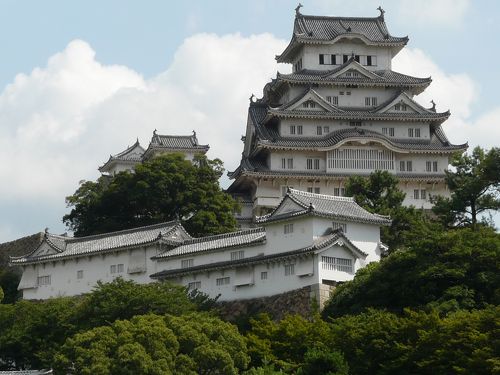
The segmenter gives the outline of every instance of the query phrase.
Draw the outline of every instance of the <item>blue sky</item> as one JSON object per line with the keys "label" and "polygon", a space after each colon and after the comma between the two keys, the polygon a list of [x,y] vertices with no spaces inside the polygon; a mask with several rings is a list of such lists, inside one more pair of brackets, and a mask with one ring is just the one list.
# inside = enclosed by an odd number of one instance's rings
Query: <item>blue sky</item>
{"label": "blue sky", "polygon": [[[237,165],[241,151],[240,135],[244,133],[248,98],[253,91],[259,97],[263,86],[278,70],[285,71],[290,68],[276,65],[273,58],[286,45],[291,33],[296,1],[176,1],[44,1],[0,0],[0,43],[2,50],[0,69],[0,160],[0,243],[42,230],[47,226],[53,232],[64,232],[61,216],[67,212],[63,197],[72,193],[81,179],[95,179],[98,175],[96,168],[104,162],[110,154],[119,152],[138,137],[143,145],[147,145],[154,127],[161,133],[187,134],[196,128],[201,142],[211,143],[210,157],[221,157],[229,170]],[[432,98],[438,103],[438,110],[450,109],[453,115],[444,127],[453,142],[489,147],[500,145],[500,108],[497,92],[500,82],[500,75],[496,66],[500,56],[500,3],[493,0],[428,0],[372,1],[302,0],[304,14],[359,16],[376,16],[379,4],[386,10],[385,18],[392,35],[411,37],[408,46],[395,60],[393,69],[417,76],[433,76],[433,85],[418,99],[425,104]]]}

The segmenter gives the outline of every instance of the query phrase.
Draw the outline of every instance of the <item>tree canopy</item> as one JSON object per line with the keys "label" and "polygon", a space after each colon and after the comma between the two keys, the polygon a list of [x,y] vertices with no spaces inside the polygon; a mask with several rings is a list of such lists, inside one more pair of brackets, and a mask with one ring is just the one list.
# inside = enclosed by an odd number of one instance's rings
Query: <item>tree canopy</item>
{"label": "tree canopy", "polygon": [[453,158],[451,164],[454,169],[446,172],[446,182],[451,192],[450,199],[439,196],[434,198],[434,212],[446,226],[460,225],[459,226],[469,225],[475,228],[477,224],[479,216],[487,211],[500,209],[500,148],[493,148],[487,151],[477,146],[470,154],[456,154]]}
{"label": "tree canopy", "polygon": [[125,229],[177,219],[181,220],[188,231],[195,236],[224,233],[238,228],[233,213],[238,207],[236,202],[227,194],[221,190],[218,180],[223,173],[222,162],[218,159],[210,160],[203,156],[199,156],[192,162],[185,160],[182,154],[169,154],[156,157],[136,166],[134,172],[125,171],[113,176],[102,176],[96,182],[84,181],[73,195],[67,197],[66,201],[71,210],[62,220],[78,236],[96,234]]}

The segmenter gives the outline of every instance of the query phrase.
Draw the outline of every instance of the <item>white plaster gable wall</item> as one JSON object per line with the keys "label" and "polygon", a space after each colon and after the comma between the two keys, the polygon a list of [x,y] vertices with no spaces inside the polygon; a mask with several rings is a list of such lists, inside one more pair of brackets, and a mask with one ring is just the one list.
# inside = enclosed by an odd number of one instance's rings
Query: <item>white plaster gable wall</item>
{"label": "white plaster gable wall", "polygon": [[[266,254],[281,253],[285,248],[288,251],[297,250],[312,245],[313,241],[313,222],[310,217],[302,217],[293,219],[285,221],[265,224],[266,232]],[[293,223],[293,232],[285,234],[285,225],[288,225]]]}
{"label": "white plaster gable wall", "polygon": [[[336,245],[323,251],[318,254],[318,262],[319,280],[324,283],[324,280],[332,281],[336,281],[340,282],[352,280],[356,271],[364,265],[364,261],[355,256],[348,250],[344,247]],[[347,272],[341,271],[337,269],[329,269],[323,265],[324,263],[322,257],[330,257],[346,259],[351,259],[353,267],[353,272]]]}
{"label": "white plaster gable wall", "polygon": [[369,70],[376,70],[391,69],[392,51],[390,48],[372,46],[368,46],[363,43],[356,43],[345,41],[341,41],[328,45],[306,45],[301,49],[301,54],[298,58],[302,58],[302,65],[304,69],[325,70],[329,70],[339,66],[331,65],[319,65],[319,54],[346,54],[351,56],[354,51],[354,55],[373,55],[377,56],[377,66],[365,66]]}

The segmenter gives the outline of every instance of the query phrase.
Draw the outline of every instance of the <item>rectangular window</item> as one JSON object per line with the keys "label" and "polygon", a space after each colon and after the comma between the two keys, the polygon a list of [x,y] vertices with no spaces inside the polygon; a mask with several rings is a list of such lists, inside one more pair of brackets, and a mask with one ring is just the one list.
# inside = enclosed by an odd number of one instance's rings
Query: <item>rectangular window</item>
{"label": "rectangular window", "polygon": [[334,194],[332,195],[336,196],[340,196],[340,189],[338,188],[334,188]]}
{"label": "rectangular window", "polygon": [[375,55],[370,55],[366,56],[366,65],[369,66],[376,66],[377,64],[377,60]]}
{"label": "rectangular window", "polygon": [[345,233],[347,233],[347,228],[346,223],[332,222],[332,226],[334,230],[339,229],[343,229],[341,230]]}
{"label": "rectangular window", "polygon": [[340,188],[340,196],[345,196],[345,188]]}
{"label": "rectangular window", "polygon": [[350,96],[348,95],[351,95],[351,91],[348,91],[347,90],[346,95]]}
{"label": "rectangular window", "polygon": [[201,281],[192,281],[194,282],[189,282],[187,286],[189,291],[190,291],[202,288],[201,287]]}
{"label": "rectangular window", "polygon": [[408,108],[407,105],[403,103],[401,107],[402,107],[402,111],[407,111]]}
{"label": "rectangular window", "polygon": [[352,273],[354,272],[353,267],[352,259],[343,258],[339,258],[326,256],[321,256],[322,262],[322,269],[329,270],[345,272]]}
{"label": "rectangular window", "polygon": [[181,260],[181,268],[186,268],[193,267],[194,265],[194,258],[190,259],[187,259]]}
{"label": "rectangular window", "polygon": [[332,99],[332,104],[334,105],[338,105],[338,96],[333,96]]}
{"label": "rectangular window", "polygon": [[115,274],[116,272],[116,265],[111,265],[110,268],[110,272],[111,274]]}
{"label": "rectangular window", "polygon": [[317,126],[317,135],[322,135],[322,130],[323,130],[322,126]]}
{"label": "rectangular window", "polygon": [[425,189],[421,189],[420,193],[421,199],[425,200],[426,198],[426,191]]}
{"label": "rectangular window", "polygon": [[431,172],[432,170],[432,165],[431,161],[426,161],[426,170],[427,172]]}
{"label": "rectangular window", "polygon": [[291,125],[289,128],[289,132],[291,135],[295,135],[296,133],[296,129],[295,125]]}
{"label": "rectangular window", "polygon": [[230,257],[231,261],[243,259],[244,257],[244,251],[242,250],[238,251],[235,251],[230,253]]}
{"label": "rectangular window", "polygon": [[394,128],[389,128],[389,136],[394,136]]}
{"label": "rectangular window", "polygon": [[304,102],[303,105],[304,108],[309,108],[309,102],[307,101],[308,102]]}
{"label": "rectangular window", "polygon": [[216,281],[216,286],[230,285],[230,277],[223,277],[221,278],[217,278]]}
{"label": "rectangular window", "polygon": [[77,273],[77,279],[83,279],[83,270],[78,270]]}
{"label": "rectangular window", "polygon": [[332,103],[332,96],[326,96],[326,98],[327,102]]}
{"label": "rectangular window", "polygon": [[39,276],[37,279],[37,283],[39,286],[46,285],[51,285],[51,275],[48,275],[44,276]]}
{"label": "rectangular window", "polygon": [[341,65],[342,63],[342,56],[340,55],[332,55],[332,61],[333,65]]}
{"label": "rectangular window", "polygon": [[407,161],[406,164],[406,168],[408,172],[411,172],[412,170],[412,161]]}
{"label": "rectangular window", "polygon": [[386,128],[382,128],[382,134],[387,135],[388,133],[388,129]]}
{"label": "rectangular window", "polygon": [[349,59],[350,56],[348,54],[344,54],[343,57],[343,63],[346,63]]}
{"label": "rectangular window", "polygon": [[373,106],[377,106],[377,97],[372,97],[371,100],[371,105]]}
{"label": "rectangular window", "polygon": [[294,265],[295,264],[288,264],[284,266],[285,272],[285,276],[295,275],[293,274],[295,274]]}
{"label": "rectangular window", "polygon": [[284,227],[284,234],[288,234],[293,233],[293,223],[288,223],[290,224],[285,224]]}
{"label": "rectangular window", "polygon": [[297,128],[297,133],[298,135],[302,135],[303,133],[303,127],[302,125],[298,125]]}
{"label": "rectangular window", "polygon": [[400,161],[400,171],[405,171],[405,161]]}
{"label": "rectangular window", "polygon": [[394,108],[397,112],[398,111],[401,109],[401,105],[398,103],[399,104],[395,104]]}
{"label": "rectangular window", "polygon": [[261,280],[266,280],[268,279],[268,275],[267,271],[263,271],[262,273],[261,271]]}
{"label": "rectangular window", "polygon": [[316,194],[320,194],[320,187],[315,187],[314,190],[315,195]]}
{"label": "rectangular window", "polygon": [[123,273],[124,269],[124,264],[118,264],[117,267],[117,273]]}
{"label": "rectangular window", "polygon": [[433,163],[433,172],[437,172],[438,170],[438,163],[439,162],[435,161]]}
{"label": "rectangular window", "polygon": [[313,187],[307,187],[307,192],[309,193],[313,193]]}
{"label": "rectangular window", "polygon": [[421,136],[420,134],[420,130],[421,129],[417,128],[415,130],[415,137],[419,138]]}
{"label": "rectangular window", "polygon": [[352,121],[348,124],[351,126],[360,126],[363,124],[359,121]]}
{"label": "rectangular window", "polygon": [[418,189],[414,189],[414,199],[419,199],[419,191]]}
{"label": "rectangular window", "polygon": [[284,158],[281,159],[282,163],[282,169],[285,169],[286,167],[286,159]]}
{"label": "rectangular window", "polygon": [[293,158],[288,158],[287,161],[287,165],[288,169],[293,169]]}
{"label": "rectangular window", "polygon": [[310,170],[311,169],[313,168],[313,159],[307,159],[306,164],[306,169]]}
{"label": "rectangular window", "polygon": [[320,159],[314,159],[314,168],[315,170],[319,170],[320,168]]}
{"label": "rectangular window", "polygon": [[319,63],[320,65],[324,65],[324,54],[319,54]]}
{"label": "rectangular window", "polygon": [[408,131],[408,137],[414,137],[414,130],[413,128],[409,128]]}
{"label": "rectangular window", "polygon": [[371,97],[365,97],[365,106],[370,106],[371,101],[370,98]]}
{"label": "rectangular window", "polygon": [[339,94],[340,95],[344,95],[345,94],[344,91],[340,91]]}
{"label": "rectangular window", "polygon": [[323,128],[323,132],[324,134],[328,134],[329,132],[329,126],[324,126]]}

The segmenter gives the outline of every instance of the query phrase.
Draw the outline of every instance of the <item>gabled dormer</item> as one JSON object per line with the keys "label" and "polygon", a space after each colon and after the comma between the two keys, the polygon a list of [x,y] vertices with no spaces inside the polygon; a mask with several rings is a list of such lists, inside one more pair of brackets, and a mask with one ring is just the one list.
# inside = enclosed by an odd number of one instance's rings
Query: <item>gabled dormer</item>
{"label": "gabled dormer", "polygon": [[425,108],[412,99],[406,92],[400,92],[387,102],[378,107],[375,112],[380,113],[403,113],[410,114],[414,113],[423,114],[433,114],[437,113],[434,110]]}
{"label": "gabled dormer", "polygon": [[308,88],[308,89],[291,101],[277,108],[280,110],[293,111],[306,111],[329,112],[345,112],[338,107],[330,103],[316,91],[312,88]]}
{"label": "gabled dormer", "polygon": [[352,57],[351,57],[348,62],[338,68],[334,70],[329,74],[322,76],[326,79],[368,79],[379,80],[382,78],[373,72],[367,69],[358,62]]}

